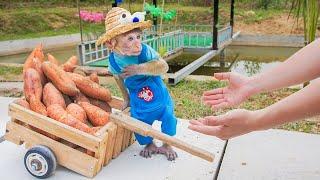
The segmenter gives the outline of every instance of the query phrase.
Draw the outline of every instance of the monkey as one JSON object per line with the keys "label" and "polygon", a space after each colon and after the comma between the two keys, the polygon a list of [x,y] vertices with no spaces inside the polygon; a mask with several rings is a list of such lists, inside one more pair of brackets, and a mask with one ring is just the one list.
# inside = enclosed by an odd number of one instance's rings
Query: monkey
{"label": "monkey", "polygon": [[[170,136],[176,135],[177,123],[177,119],[174,113],[174,103],[167,88],[160,76],[164,74],[170,69],[168,65],[153,48],[146,44],[142,43],[142,30],[146,29],[151,27],[151,21],[144,21],[145,12],[137,12],[133,14],[123,8],[117,7],[113,7],[107,14],[105,20],[106,33],[101,36],[97,41],[97,45],[103,44],[112,52],[109,54],[108,69],[113,75],[124,97],[124,108],[130,106],[130,115],[135,119],[151,125],[157,120],[161,122],[161,131]],[[135,137],[139,144],[145,146],[139,153],[142,157],[149,158],[154,154],[163,154],[171,161],[176,159],[178,155],[169,144],[164,143],[159,148],[155,143],[152,137],[145,137],[135,132]]]}

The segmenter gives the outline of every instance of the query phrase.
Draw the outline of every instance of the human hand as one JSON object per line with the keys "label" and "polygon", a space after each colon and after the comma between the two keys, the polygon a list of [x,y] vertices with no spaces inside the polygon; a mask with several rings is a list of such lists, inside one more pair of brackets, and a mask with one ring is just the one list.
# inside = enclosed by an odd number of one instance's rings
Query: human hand
{"label": "human hand", "polygon": [[121,75],[119,75],[123,78],[125,78],[139,74],[142,74],[143,69],[141,65],[132,65],[125,67]]}
{"label": "human hand", "polygon": [[204,104],[211,106],[212,109],[217,109],[221,108],[232,107],[238,105],[247,99],[252,93],[252,88],[249,83],[250,78],[241,75],[237,73],[234,73],[228,72],[226,73],[216,73],[215,72],[214,77],[219,80],[227,80],[229,84],[226,87],[214,89],[213,90],[205,91],[203,94],[202,101],[203,99]]}
{"label": "human hand", "polygon": [[223,140],[225,140],[256,130],[259,125],[259,118],[262,114],[261,111],[252,111],[241,109],[235,109],[223,115],[215,116],[209,116],[195,120],[191,120],[188,128],[195,131],[208,135],[215,136]]}

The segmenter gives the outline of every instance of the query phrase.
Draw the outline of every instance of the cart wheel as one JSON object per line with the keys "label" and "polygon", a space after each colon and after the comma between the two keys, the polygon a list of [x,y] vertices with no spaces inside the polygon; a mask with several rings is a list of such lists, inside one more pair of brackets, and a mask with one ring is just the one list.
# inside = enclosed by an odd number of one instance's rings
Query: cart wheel
{"label": "cart wheel", "polygon": [[24,157],[24,163],[25,167],[30,174],[38,178],[43,179],[49,177],[55,170],[57,165],[56,158],[54,154],[48,147],[40,145],[36,146],[35,146],[28,150]]}

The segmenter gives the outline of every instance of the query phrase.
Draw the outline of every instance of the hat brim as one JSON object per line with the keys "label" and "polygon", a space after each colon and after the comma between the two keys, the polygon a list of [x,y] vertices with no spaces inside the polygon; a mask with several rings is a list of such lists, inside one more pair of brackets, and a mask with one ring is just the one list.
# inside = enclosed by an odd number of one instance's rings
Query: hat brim
{"label": "hat brim", "polygon": [[112,30],[107,31],[106,33],[99,37],[99,38],[96,43],[98,45],[102,44],[105,42],[110,40],[115,37],[119,35],[130,31],[137,28],[142,30],[150,28],[152,25],[151,21],[149,20],[147,21],[132,23],[125,24],[112,29]]}

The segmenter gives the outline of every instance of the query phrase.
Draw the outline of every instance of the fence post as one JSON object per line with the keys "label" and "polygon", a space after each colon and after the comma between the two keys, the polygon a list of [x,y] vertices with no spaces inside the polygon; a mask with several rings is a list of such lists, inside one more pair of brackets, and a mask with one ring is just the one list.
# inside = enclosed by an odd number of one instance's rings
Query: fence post
{"label": "fence post", "polygon": [[218,35],[218,31],[217,27],[218,23],[218,18],[219,4],[219,0],[214,0],[214,11],[213,26],[213,37],[212,48],[213,50],[217,50],[218,48],[218,43],[217,45],[218,37],[217,39]]}

